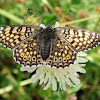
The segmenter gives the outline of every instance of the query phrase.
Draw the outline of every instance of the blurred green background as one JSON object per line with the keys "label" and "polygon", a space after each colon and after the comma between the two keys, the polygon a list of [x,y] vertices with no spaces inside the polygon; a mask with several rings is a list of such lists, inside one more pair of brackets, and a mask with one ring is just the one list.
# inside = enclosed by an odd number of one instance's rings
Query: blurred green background
{"label": "blurred green background", "polygon": [[[86,58],[89,60],[86,64],[85,71],[86,69],[86,74],[80,74],[81,83],[79,86],[75,87],[71,87],[67,86],[67,90],[65,91],[60,91],[59,89],[56,91],[52,91],[51,87],[50,89],[44,91],[43,89],[44,85],[38,85],[38,82],[34,84],[32,84],[30,78],[32,74],[31,74],[27,72],[21,72],[20,69],[21,65],[20,65],[14,61],[12,51],[9,50],[0,45],[0,100],[90,100],[100,100],[100,46],[96,47],[96,48],[86,52],[87,54]],[[100,0],[47,0],[0,0],[0,26],[13,25],[21,25],[27,20],[23,21],[28,17],[32,21],[28,24],[32,24],[37,23],[34,21],[40,22],[38,23],[43,23],[43,21],[38,18],[36,17],[38,16],[31,17],[32,13],[28,11],[27,12],[27,8],[31,9],[31,10],[44,19],[47,23],[51,23],[51,22],[67,12],[67,11],[71,10],[73,11],[69,13],[58,20],[61,26],[62,25],[66,25],[71,27],[75,27],[87,29],[91,31],[96,31],[94,32],[100,33]]]}

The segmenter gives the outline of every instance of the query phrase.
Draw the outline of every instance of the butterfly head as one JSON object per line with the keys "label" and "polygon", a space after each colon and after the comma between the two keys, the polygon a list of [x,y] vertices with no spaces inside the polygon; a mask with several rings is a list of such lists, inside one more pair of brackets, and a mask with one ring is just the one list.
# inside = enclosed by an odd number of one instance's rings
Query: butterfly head
{"label": "butterfly head", "polygon": [[47,27],[48,28],[52,29],[52,28],[51,24],[48,24]]}

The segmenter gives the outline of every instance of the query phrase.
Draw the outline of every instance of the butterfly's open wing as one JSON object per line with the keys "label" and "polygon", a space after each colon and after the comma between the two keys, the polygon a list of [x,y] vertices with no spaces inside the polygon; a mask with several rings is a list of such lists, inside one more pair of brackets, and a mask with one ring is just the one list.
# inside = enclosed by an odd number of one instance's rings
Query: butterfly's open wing
{"label": "butterfly's open wing", "polygon": [[31,37],[32,37],[38,34],[42,28],[37,26],[22,25],[17,25],[19,26],[15,25],[11,25],[13,26],[4,26],[0,27],[0,44],[1,44],[6,47],[10,49],[13,49],[17,47],[23,42],[30,38]]}
{"label": "butterfly's open wing", "polygon": [[29,39],[21,44],[20,46],[15,49],[14,53],[14,57],[16,61],[25,66],[31,66],[29,67],[34,66],[35,66],[43,64],[42,58],[41,57],[38,43],[37,38],[38,37],[34,37],[34,38]]}
{"label": "butterfly's open wing", "polygon": [[83,29],[76,28],[66,27],[58,27],[56,28],[55,28],[57,32],[57,35],[67,42],[70,47],[76,52],[85,51],[85,50],[89,50],[97,46],[100,42],[100,34],[90,31]]}
{"label": "butterfly's open wing", "polygon": [[46,61],[47,61],[47,65],[50,65],[52,68],[53,66],[58,68],[63,67],[61,68],[67,67],[71,64],[73,64],[76,59],[76,54],[65,41],[59,38],[57,38],[52,44],[50,52],[50,56],[49,57]]}

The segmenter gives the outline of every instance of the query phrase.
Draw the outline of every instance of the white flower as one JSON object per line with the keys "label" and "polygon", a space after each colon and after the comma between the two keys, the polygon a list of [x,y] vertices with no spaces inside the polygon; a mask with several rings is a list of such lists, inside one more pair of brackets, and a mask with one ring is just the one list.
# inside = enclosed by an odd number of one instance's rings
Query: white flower
{"label": "white flower", "polygon": [[[77,53],[76,61],[68,67],[62,68],[51,67],[45,64],[38,67],[28,67],[30,66],[24,67],[25,66],[21,67],[21,71],[29,71],[27,72],[31,73],[35,71],[37,72],[33,75],[32,75],[31,79],[32,77],[32,83],[34,83],[39,80],[39,84],[41,85],[42,84],[46,84],[45,88],[43,89],[45,90],[49,88],[51,86],[52,86],[52,90],[57,90],[57,81],[59,82],[59,86],[61,90],[66,90],[66,84],[70,85],[68,86],[72,86],[74,87],[80,84],[79,75],[78,76],[77,72],[84,73],[86,72],[84,68],[82,68],[86,65],[82,63],[84,63],[88,61],[88,60],[82,57],[86,56],[87,55],[83,52],[78,52],[80,53]],[[56,22],[55,28],[56,27],[60,26],[57,24],[60,24]],[[41,27],[44,26],[42,27],[46,27],[42,24],[41,23]],[[81,63],[83,64],[80,64]]]}
{"label": "white flower", "polygon": [[78,76],[77,72],[84,73],[86,72],[83,67],[86,65],[84,64],[80,64],[78,63],[83,63],[87,62],[87,59],[81,57],[86,56],[86,54],[82,52],[79,52],[77,55],[77,59],[73,65],[72,63],[69,67],[61,68],[58,69],[54,67],[49,67],[45,65],[45,64],[39,67],[21,67],[21,71],[26,71],[30,72],[30,73],[35,71],[36,69],[36,73],[31,77],[32,79],[32,83],[35,83],[38,79],[39,81],[40,86],[42,83],[46,84],[45,88],[43,89],[45,90],[49,88],[50,86],[51,85],[52,85],[52,89],[55,90],[57,90],[57,81],[59,82],[61,90],[66,90],[66,83],[70,86],[76,87],[75,86],[80,84],[79,75]]}

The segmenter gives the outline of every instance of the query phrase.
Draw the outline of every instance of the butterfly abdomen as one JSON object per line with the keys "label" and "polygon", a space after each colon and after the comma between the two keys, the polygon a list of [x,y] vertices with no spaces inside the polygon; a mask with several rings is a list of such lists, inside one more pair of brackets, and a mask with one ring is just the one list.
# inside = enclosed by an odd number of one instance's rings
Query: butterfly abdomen
{"label": "butterfly abdomen", "polygon": [[50,49],[53,41],[54,41],[55,37],[55,30],[54,30],[50,27],[48,27],[44,29],[43,30],[40,34],[39,39],[39,43],[41,55],[42,59],[45,60],[49,57],[50,53]]}

